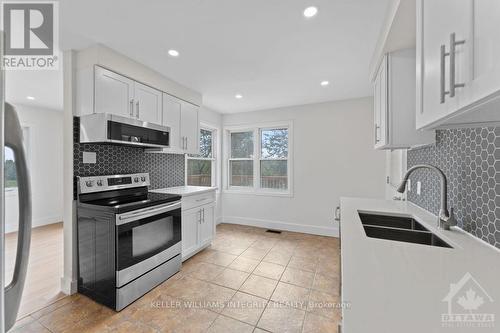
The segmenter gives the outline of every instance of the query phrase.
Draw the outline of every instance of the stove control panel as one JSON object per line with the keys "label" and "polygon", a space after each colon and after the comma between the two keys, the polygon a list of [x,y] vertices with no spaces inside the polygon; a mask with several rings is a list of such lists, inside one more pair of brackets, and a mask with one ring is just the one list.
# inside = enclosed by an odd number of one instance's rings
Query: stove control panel
{"label": "stove control panel", "polygon": [[78,177],[78,183],[79,193],[90,193],[129,188],[146,186],[150,186],[150,179],[148,173],[137,173],[139,174],[119,175],[91,176],[92,177]]}

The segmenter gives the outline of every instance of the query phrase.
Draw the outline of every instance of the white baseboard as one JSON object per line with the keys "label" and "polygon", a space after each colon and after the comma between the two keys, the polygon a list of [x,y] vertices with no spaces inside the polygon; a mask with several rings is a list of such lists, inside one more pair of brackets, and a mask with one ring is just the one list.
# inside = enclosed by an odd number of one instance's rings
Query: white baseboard
{"label": "white baseboard", "polygon": [[[55,215],[51,216],[48,216],[40,218],[34,218],[32,221],[32,228],[43,226],[60,222],[63,220],[61,215]],[[5,233],[17,232],[19,226],[16,220],[16,223],[12,224],[13,223],[6,223],[5,228]]]}
{"label": "white baseboard", "polygon": [[220,216],[216,218],[216,225],[223,223],[223,217]]}
{"label": "white baseboard", "polygon": [[77,291],[77,281],[66,277],[61,277],[61,291],[67,295],[71,295],[76,293]]}
{"label": "white baseboard", "polygon": [[267,220],[242,217],[229,216],[225,216],[221,218],[223,223],[244,225],[279,230],[287,231],[304,233],[316,235],[336,237],[340,235],[337,227],[325,227],[308,225],[292,223],[280,221]]}

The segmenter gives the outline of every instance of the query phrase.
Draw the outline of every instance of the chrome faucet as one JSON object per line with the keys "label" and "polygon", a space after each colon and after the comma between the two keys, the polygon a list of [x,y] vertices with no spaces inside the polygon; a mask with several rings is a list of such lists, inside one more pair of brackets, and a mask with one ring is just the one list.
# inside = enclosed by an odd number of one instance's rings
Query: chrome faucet
{"label": "chrome faucet", "polygon": [[417,169],[429,169],[434,171],[440,176],[441,190],[441,200],[439,213],[438,220],[438,227],[439,227],[445,230],[450,230],[450,227],[457,225],[457,222],[453,215],[453,209],[448,210],[447,201],[447,180],[445,175],[442,170],[436,167],[431,165],[424,164],[414,166],[407,171],[402,181],[397,190],[400,193],[404,193],[409,176]]}

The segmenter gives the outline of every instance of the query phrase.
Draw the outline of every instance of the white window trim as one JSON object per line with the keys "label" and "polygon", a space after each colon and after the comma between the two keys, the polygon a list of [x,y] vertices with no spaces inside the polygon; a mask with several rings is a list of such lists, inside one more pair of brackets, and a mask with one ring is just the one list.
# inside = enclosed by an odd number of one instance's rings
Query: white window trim
{"label": "white window trim", "polygon": [[204,123],[200,123],[200,129],[199,127],[200,132],[202,129],[207,130],[212,132],[212,158],[196,157],[192,157],[188,155],[190,154],[185,154],[185,184],[188,185],[187,181],[188,179],[188,168],[187,164],[188,160],[208,160],[212,161],[212,167],[211,174],[212,182],[211,186],[220,189],[219,183],[219,179],[218,174],[219,176],[218,168],[219,164],[218,157],[220,154],[218,142],[219,142],[219,135],[220,129],[216,126]]}
{"label": "white window trim", "polygon": [[[293,120],[287,121],[245,124],[245,125],[226,126],[223,130],[224,134],[224,150],[223,154],[224,162],[224,180],[223,189],[224,193],[233,194],[270,196],[285,197],[294,197],[294,172],[293,167],[294,163]],[[261,142],[260,131],[267,129],[273,129],[275,128],[288,128],[288,161],[287,165],[288,189],[284,190],[263,188],[260,187],[260,167],[261,155],[260,146]],[[230,134],[233,132],[253,132],[254,136],[254,155],[252,158],[230,159]],[[252,160],[254,164],[253,172],[254,180],[252,187],[234,186],[230,186],[230,168],[229,166],[230,160]]]}

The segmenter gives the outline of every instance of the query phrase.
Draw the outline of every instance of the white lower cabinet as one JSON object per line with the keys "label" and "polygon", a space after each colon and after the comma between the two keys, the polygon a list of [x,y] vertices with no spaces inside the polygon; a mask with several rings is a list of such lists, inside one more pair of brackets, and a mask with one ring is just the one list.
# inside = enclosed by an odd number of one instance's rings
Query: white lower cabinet
{"label": "white lower cabinet", "polygon": [[[184,261],[211,244],[215,234],[215,195],[210,195],[202,194],[187,197],[183,197],[182,202],[183,209],[182,214],[182,260]],[[197,202],[201,204],[196,207],[192,207],[192,202]],[[184,206],[188,207],[184,210]],[[206,199],[208,196],[210,199]]]}

